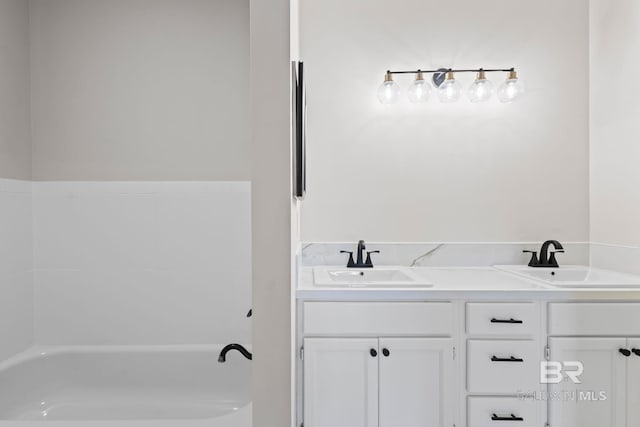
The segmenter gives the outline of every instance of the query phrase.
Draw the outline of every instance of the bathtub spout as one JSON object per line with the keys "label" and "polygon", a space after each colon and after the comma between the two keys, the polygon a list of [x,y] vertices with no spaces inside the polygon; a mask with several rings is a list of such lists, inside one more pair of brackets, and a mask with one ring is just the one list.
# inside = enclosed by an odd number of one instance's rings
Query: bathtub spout
{"label": "bathtub spout", "polygon": [[219,356],[218,361],[220,363],[226,363],[226,356],[229,351],[236,350],[242,354],[246,359],[252,360],[252,354],[241,345],[239,344],[229,344],[223,348]]}

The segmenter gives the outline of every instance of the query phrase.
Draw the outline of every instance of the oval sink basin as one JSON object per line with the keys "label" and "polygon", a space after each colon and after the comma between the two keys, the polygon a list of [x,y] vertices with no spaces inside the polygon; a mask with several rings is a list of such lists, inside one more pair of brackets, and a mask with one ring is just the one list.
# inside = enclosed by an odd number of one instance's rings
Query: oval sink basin
{"label": "oval sink basin", "polygon": [[562,266],[558,268],[533,268],[526,266],[500,266],[499,269],[517,274],[521,276],[543,282],[556,287],[565,288],[640,288],[640,276],[638,276],[585,266]]}
{"label": "oval sink basin", "polygon": [[359,269],[328,267],[317,267],[313,269],[314,275],[314,285],[319,286],[348,287],[431,287],[433,284],[416,274],[406,267],[378,267],[371,269]]}

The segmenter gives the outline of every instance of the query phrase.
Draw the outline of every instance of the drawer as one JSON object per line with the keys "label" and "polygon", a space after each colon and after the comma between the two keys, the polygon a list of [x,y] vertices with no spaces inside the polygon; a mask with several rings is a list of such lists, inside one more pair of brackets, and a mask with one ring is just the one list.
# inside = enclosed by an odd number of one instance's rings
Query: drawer
{"label": "drawer", "polygon": [[[506,397],[471,397],[468,399],[467,412],[467,427],[537,427],[542,425],[539,421],[540,416],[539,403],[532,399],[525,399]],[[517,419],[511,421],[508,419],[514,417]]]}
{"label": "drawer", "polygon": [[507,335],[534,336],[539,333],[541,316],[538,304],[530,303],[467,303],[466,308],[466,330],[469,335]]}
{"label": "drawer", "polygon": [[418,302],[317,302],[304,302],[303,309],[303,328],[305,336],[318,335],[329,335],[333,336],[348,335],[391,336],[395,335],[408,336],[450,336],[453,331],[454,320],[452,304],[447,302],[428,303]]}
{"label": "drawer", "polygon": [[640,303],[549,303],[549,335],[570,335],[574,336],[587,335],[607,335],[630,336],[640,335]]}
{"label": "drawer", "polygon": [[469,392],[514,394],[519,393],[529,393],[540,391],[539,370],[542,353],[535,341],[513,340],[467,340],[467,386]]}

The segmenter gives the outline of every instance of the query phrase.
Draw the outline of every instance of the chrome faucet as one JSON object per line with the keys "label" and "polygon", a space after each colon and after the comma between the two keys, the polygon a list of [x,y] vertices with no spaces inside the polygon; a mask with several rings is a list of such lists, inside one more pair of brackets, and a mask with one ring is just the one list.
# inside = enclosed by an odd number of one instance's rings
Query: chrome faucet
{"label": "chrome faucet", "polygon": [[[539,259],[535,251],[530,251],[526,250],[522,253],[530,253],[531,257],[530,261],[528,265],[531,267],[542,268],[559,268],[555,253],[565,253],[564,249],[561,243],[556,240],[549,240],[544,242],[541,248],[540,253]],[[554,246],[555,250],[549,254],[548,251],[550,246]]]}
{"label": "chrome faucet", "polygon": [[[364,240],[360,240],[357,245],[357,252],[356,261],[354,261],[353,255],[353,251],[340,251],[340,253],[349,254],[349,259],[347,264],[347,268],[373,268],[373,264],[371,258],[371,254],[379,254],[381,251],[366,251],[366,246]],[[363,261],[365,251],[367,255],[366,260]]]}

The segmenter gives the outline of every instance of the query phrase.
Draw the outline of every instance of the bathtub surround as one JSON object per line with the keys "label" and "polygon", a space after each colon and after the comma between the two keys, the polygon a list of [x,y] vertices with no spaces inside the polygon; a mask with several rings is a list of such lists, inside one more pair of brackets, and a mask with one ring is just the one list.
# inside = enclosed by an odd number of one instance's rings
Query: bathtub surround
{"label": "bathtub surround", "polygon": [[[550,234],[562,241],[589,241],[588,168],[588,3],[581,0],[512,2],[501,0],[444,2],[433,0],[407,0],[390,7],[388,0],[311,0],[301,2],[301,51],[305,62],[308,94],[308,196],[302,206],[302,241],[355,241],[365,235],[372,241],[505,241],[543,241]],[[403,96],[397,106],[380,105],[375,92],[386,70],[447,67],[466,68],[481,64],[488,67],[515,66],[527,87],[527,95],[517,103],[505,105],[495,99],[479,106],[466,102],[444,106],[435,100],[423,105],[414,105]],[[455,75],[466,86],[471,84],[475,76]],[[404,92],[412,79],[397,79]]]}
{"label": "bathtub surround", "polygon": [[28,2],[24,0],[0,0],[0,178],[31,179],[30,95],[29,68],[29,11]]}
{"label": "bathtub surround", "polygon": [[0,336],[0,362],[33,345],[135,345],[220,344],[231,342],[251,343],[251,320],[245,317],[251,303],[250,182],[36,182],[0,179]]}
{"label": "bathtub surround", "polygon": [[225,344],[229,342],[251,343],[251,320],[245,317],[251,305],[251,287],[250,184],[246,182],[35,182],[34,187],[34,252],[36,319],[36,343],[61,345],[112,344],[148,345],[155,344]]}
{"label": "bathtub surround", "polygon": [[34,312],[32,270],[31,182],[27,181],[4,179],[0,178],[0,338],[0,361],[24,350],[33,344]]}

